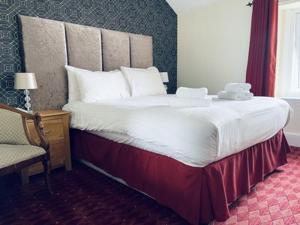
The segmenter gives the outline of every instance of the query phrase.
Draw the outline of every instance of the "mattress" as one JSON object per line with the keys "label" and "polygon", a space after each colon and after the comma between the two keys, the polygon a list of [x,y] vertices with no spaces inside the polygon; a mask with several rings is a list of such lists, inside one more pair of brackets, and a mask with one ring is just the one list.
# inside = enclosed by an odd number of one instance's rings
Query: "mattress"
{"label": "mattress", "polygon": [[290,112],[290,106],[284,101],[279,99],[266,97],[256,97],[248,101],[235,101],[221,100],[211,95],[211,104],[192,104],[189,106],[188,102],[181,104],[182,100],[173,95],[167,96],[150,96],[108,101],[99,103],[93,103],[73,102],[65,105],[63,109],[72,113],[71,122],[71,127],[89,132],[117,142],[126,144],[170,157],[190,166],[199,167],[204,167],[209,164],[231,155],[239,152],[249,147],[267,140],[272,137],[282,129],[288,123]]}

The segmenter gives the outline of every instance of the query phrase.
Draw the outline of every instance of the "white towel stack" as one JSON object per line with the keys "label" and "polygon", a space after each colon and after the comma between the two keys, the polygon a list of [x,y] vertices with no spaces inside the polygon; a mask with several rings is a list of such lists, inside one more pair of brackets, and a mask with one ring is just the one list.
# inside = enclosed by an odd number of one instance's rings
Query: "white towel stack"
{"label": "white towel stack", "polygon": [[176,97],[177,97],[174,102],[172,102],[171,106],[176,107],[209,107],[211,104],[211,98],[208,98],[208,89],[206,88],[195,88],[179,87],[176,92]]}
{"label": "white towel stack", "polygon": [[218,97],[221,99],[234,100],[248,100],[252,99],[253,95],[254,94],[250,92],[251,86],[251,84],[247,83],[229,83],[225,85],[225,90],[218,93]]}

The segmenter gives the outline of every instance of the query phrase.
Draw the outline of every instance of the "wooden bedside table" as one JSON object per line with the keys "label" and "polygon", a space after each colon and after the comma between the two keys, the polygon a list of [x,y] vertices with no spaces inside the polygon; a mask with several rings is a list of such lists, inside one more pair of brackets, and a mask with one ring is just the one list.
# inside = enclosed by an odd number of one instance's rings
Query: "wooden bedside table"
{"label": "wooden bedside table", "polygon": [[[49,167],[51,170],[59,167],[64,166],[66,170],[72,170],[70,151],[69,128],[70,113],[65,111],[59,110],[48,110],[46,111],[38,111],[41,117],[41,121],[43,126],[45,135],[49,143],[50,159],[50,163]],[[28,182],[28,177],[43,172],[43,166],[39,163],[29,167],[26,171],[22,171],[22,177],[25,184],[26,182],[26,178]],[[26,124],[28,128],[30,134],[34,140],[39,140],[33,125],[32,121],[27,120]]]}

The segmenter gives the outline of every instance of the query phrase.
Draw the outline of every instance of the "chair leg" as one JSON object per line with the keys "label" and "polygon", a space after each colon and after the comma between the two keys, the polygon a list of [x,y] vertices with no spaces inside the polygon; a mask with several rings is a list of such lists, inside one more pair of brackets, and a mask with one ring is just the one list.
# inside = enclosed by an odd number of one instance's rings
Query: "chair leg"
{"label": "chair leg", "polygon": [[25,168],[21,170],[21,175],[22,185],[28,184],[29,183],[28,168]]}
{"label": "chair leg", "polygon": [[50,183],[49,172],[48,165],[48,161],[46,158],[44,161],[43,159],[42,165],[43,163],[44,170],[45,182],[47,186],[48,192],[51,194],[53,194]]}

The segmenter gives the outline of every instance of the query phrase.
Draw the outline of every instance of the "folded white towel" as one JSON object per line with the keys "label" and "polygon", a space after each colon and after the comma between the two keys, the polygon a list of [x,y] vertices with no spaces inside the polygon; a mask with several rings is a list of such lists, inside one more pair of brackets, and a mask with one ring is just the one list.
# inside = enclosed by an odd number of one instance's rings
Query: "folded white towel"
{"label": "folded white towel", "polygon": [[175,101],[171,101],[170,103],[170,107],[209,107],[211,105],[212,101],[212,99],[210,98],[198,99],[200,98],[177,98],[173,100]]}
{"label": "folded white towel", "polygon": [[195,88],[179,87],[176,92],[176,96],[180,98],[198,98],[203,99],[207,96],[208,92],[208,89],[206,88]]}
{"label": "folded white towel", "polygon": [[229,83],[225,85],[225,91],[232,92],[241,92],[250,91],[251,87],[251,84],[247,83]]}
{"label": "folded white towel", "polygon": [[221,99],[232,100],[248,100],[252,99],[253,95],[253,93],[244,91],[245,92],[232,92],[226,91],[222,91],[218,93],[218,97]]}

